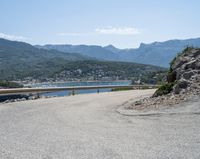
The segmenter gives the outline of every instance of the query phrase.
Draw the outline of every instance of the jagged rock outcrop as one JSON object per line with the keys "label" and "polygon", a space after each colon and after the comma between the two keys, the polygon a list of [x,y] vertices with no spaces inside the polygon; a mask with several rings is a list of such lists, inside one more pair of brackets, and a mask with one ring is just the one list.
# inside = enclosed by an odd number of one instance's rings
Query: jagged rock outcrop
{"label": "jagged rock outcrop", "polygon": [[200,86],[200,50],[199,48],[195,48],[187,47],[186,49],[173,60],[171,64],[170,69],[171,74],[175,75],[174,81],[167,81],[170,82],[174,82],[174,86],[172,92],[173,93],[177,94],[190,92],[195,93],[195,94],[199,92]]}
{"label": "jagged rock outcrop", "polygon": [[187,48],[182,51],[182,53],[178,54],[170,64],[170,68],[167,76],[167,80],[168,82],[160,87],[154,94],[151,98],[146,98],[128,105],[129,106],[126,107],[135,109],[148,108],[158,108],[161,106],[165,106],[174,105],[184,101],[186,101],[190,99],[195,96],[200,96],[200,48],[187,47]]}

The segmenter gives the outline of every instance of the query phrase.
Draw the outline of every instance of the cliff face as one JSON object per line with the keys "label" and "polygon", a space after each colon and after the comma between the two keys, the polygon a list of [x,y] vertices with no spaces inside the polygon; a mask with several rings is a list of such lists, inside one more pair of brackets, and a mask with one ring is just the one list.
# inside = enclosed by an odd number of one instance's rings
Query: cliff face
{"label": "cliff face", "polygon": [[168,83],[174,83],[173,90],[172,88],[172,93],[177,94],[184,94],[188,92],[190,92],[194,94],[198,94],[200,89],[200,48],[192,48],[188,47],[171,62],[171,65],[168,76]]}

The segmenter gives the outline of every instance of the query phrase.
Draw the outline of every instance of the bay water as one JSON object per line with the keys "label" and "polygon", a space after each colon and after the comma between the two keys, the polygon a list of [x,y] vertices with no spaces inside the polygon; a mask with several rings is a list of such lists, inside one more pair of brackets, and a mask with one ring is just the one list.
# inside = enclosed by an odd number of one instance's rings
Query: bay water
{"label": "bay water", "polygon": [[[131,81],[91,81],[87,82],[62,82],[44,83],[36,83],[28,85],[29,86],[31,86],[33,88],[41,88],[64,87],[82,86],[97,86],[112,85],[116,85],[123,86],[130,85],[131,83]],[[72,93],[72,91],[71,91],[65,90],[67,91],[62,91],[47,93],[41,93],[40,96],[64,96],[71,95]],[[91,93],[95,93],[98,91],[95,89],[91,89],[93,90],[75,90],[75,94],[82,94]],[[110,89],[99,89],[99,92],[109,92],[112,90]]]}

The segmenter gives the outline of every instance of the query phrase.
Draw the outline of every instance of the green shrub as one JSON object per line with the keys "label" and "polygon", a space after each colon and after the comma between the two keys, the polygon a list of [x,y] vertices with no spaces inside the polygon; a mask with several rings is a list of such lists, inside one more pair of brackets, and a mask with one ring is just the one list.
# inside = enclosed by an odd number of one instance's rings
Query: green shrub
{"label": "green shrub", "polygon": [[7,88],[22,88],[23,86],[24,85],[14,82],[4,81],[0,81],[0,87]]}
{"label": "green shrub", "polygon": [[175,83],[168,83],[161,85],[158,89],[158,91],[157,89],[153,96],[154,97],[160,96],[170,93],[172,91],[174,84]]}
{"label": "green shrub", "polygon": [[111,91],[122,91],[133,90],[133,88],[123,87],[125,88],[112,88]]}
{"label": "green shrub", "polygon": [[167,77],[167,81],[168,83],[172,83],[176,81],[176,73],[174,72],[168,72]]}

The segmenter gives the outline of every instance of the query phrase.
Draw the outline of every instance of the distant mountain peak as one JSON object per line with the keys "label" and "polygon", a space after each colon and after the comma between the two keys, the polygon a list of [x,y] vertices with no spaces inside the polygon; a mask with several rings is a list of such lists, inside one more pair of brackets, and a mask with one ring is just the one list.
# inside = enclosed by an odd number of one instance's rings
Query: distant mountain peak
{"label": "distant mountain peak", "polygon": [[114,45],[110,44],[104,47],[104,48],[112,52],[116,53],[120,51],[120,49],[116,48]]}
{"label": "distant mountain peak", "polygon": [[104,47],[105,48],[116,48],[114,45],[110,44]]}

